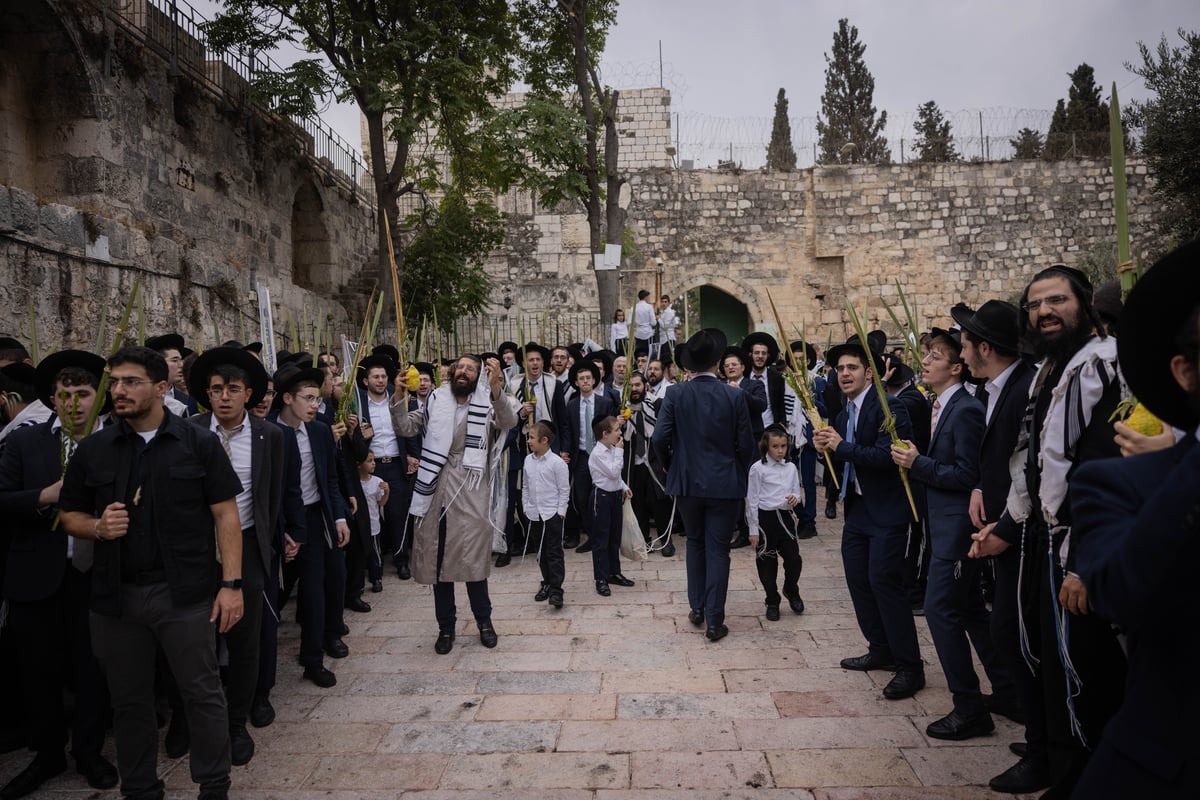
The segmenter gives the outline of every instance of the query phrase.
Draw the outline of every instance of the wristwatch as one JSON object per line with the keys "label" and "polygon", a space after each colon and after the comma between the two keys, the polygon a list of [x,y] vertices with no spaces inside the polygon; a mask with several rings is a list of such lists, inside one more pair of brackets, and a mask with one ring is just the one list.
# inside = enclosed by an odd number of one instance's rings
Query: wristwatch
{"label": "wristwatch", "polygon": [[228,589],[239,590],[242,588],[242,581],[241,577],[236,579],[228,580],[222,580],[219,587]]}

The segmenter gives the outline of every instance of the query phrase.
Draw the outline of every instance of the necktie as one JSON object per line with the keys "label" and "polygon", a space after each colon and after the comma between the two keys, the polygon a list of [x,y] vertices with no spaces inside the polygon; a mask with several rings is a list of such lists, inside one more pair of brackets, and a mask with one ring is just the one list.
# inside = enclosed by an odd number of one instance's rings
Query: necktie
{"label": "necktie", "polygon": [[[845,441],[852,444],[855,440],[856,414],[856,404],[851,401],[848,405],[848,420]],[[844,501],[848,492],[848,488],[854,479],[853,462],[847,461],[844,468],[841,497]]]}
{"label": "necktie", "polygon": [[932,406],[931,425],[931,433],[936,430],[941,408],[940,400],[935,400]]}
{"label": "necktie", "polygon": [[218,427],[218,430],[221,435],[222,445],[225,452],[232,463],[232,451],[231,444],[232,438],[244,430],[244,423],[232,429],[227,429],[223,427]]}
{"label": "necktie", "polygon": [[585,447],[586,451],[590,453],[594,445],[594,440],[592,427],[593,423],[593,411],[591,397],[584,399],[584,407]]}

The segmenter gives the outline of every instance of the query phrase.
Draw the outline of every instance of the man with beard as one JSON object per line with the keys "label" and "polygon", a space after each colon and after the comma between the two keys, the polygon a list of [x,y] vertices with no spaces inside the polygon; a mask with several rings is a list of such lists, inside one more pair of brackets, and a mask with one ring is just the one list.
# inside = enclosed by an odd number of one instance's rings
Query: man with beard
{"label": "man with beard", "polygon": [[658,539],[662,539],[661,554],[664,558],[675,555],[675,548],[669,534],[673,505],[671,499],[665,492],[666,473],[651,446],[657,415],[661,407],[661,401],[646,399],[646,383],[641,373],[635,372],[630,375],[630,408],[633,414],[624,432],[627,443],[626,456],[631,462],[629,467],[630,485],[633,492],[631,507],[648,544],[656,543],[650,536],[652,516]]}
{"label": "man with beard", "polygon": [[566,347],[560,345],[555,347],[551,351],[550,362],[551,374],[552,376],[565,390],[568,379],[568,372],[570,365],[570,354]]}
{"label": "man with beard", "polygon": [[1037,668],[1045,705],[1052,797],[1068,797],[1099,739],[1101,730],[1121,702],[1126,661],[1110,624],[1090,613],[1087,591],[1077,574],[1070,508],[1066,501],[1068,481],[1077,466],[1089,460],[1119,456],[1109,419],[1121,397],[1115,340],[1095,333],[1104,329],[1091,306],[1092,284],[1081,271],[1057,263],[1035,275],[1022,297],[1022,327],[1043,363],[1032,386],[1023,426],[1012,461],[1013,482],[1004,514],[975,535],[972,555],[998,555],[1011,546],[1021,547],[1023,652],[1030,668]]}
{"label": "man with beard", "polygon": [[180,688],[191,731],[191,777],[199,786],[201,800],[227,799],[230,782],[230,744],[226,704],[220,683],[215,634],[228,632],[243,616],[241,534],[236,499],[242,487],[217,437],[165,411],[162,398],[168,387],[168,367],[161,354],[144,347],[126,347],[109,358],[111,392],[117,423],[80,442],[69,464],[59,498],[62,525],[69,535],[95,541],[90,618],[93,649],[106,677],[112,701],[122,795],[129,797],[161,796],[164,784],[157,776],[158,733],[154,696],[155,651],[160,647]]}
{"label": "man with beard", "polygon": [[398,366],[385,355],[373,355],[359,362],[359,404],[363,436],[367,441],[376,463],[375,475],[389,486],[389,497],[384,512],[380,544],[391,556],[399,578],[404,581],[410,578],[409,555],[412,543],[407,540],[407,518],[411,495],[409,483],[409,463],[406,439],[397,434],[392,425],[389,410],[393,392],[392,386],[398,375]]}
{"label": "man with beard", "polygon": [[1200,797],[1200,765],[1195,756],[1194,720],[1200,711],[1200,700],[1191,671],[1200,652],[1193,634],[1200,612],[1192,577],[1200,547],[1200,509],[1195,488],[1200,485],[1200,447],[1196,447],[1196,428],[1200,418],[1200,243],[1191,243],[1166,256],[1141,277],[1129,295],[1118,327],[1120,364],[1132,392],[1164,422],[1189,432],[1174,448],[1124,459],[1083,464],[1071,479],[1070,498],[1076,529],[1085,534],[1076,544],[1076,565],[1096,615],[1119,627],[1127,637],[1129,673],[1125,701],[1106,727],[1073,796],[1079,798],[1123,797],[1186,798]]}
{"label": "man with beard", "polygon": [[646,361],[644,373],[646,384],[646,398],[660,401],[671,384],[665,377],[663,362],[656,358]]}
{"label": "man with beard", "polygon": [[[394,401],[391,410],[393,424],[401,436],[423,435],[423,447],[411,511],[415,520],[412,559],[413,578],[419,583],[432,584],[439,632],[434,651],[444,655],[452,649],[457,627],[454,582],[464,582],[483,646],[493,648],[499,641],[491,620],[491,606],[487,582],[492,544],[491,497],[506,432],[517,424],[518,400],[503,393],[504,375],[496,357],[463,356],[457,361],[450,384],[433,390],[423,411],[407,411],[404,403]],[[403,395],[402,383],[397,383],[397,395]]]}

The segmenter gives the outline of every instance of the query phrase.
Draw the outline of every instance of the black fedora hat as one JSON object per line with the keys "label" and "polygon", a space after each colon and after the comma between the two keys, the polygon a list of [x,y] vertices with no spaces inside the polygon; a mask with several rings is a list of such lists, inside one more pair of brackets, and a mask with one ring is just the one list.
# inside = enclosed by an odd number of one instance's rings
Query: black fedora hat
{"label": "black fedora hat", "polygon": [[431,362],[416,362],[412,365],[417,369],[418,374],[424,374],[433,378],[437,376],[438,370]]}
{"label": "black fedora hat", "polygon": [[32,384],[39,400],[49,409],[54,409],[53,398],[56,387],[56,379],[59,372],[67,367],[77,367],[85,370],[95,377],[97,384],[104,372],[107,362],[103,357],[86,351],[69,349],[58,351],[42,359],[32,374]]}
{"label": "black fedora hat", "polygon": [[182,335],[176,332],[150,337],[145,340],[145,346],[160,353],[168,349],[176,349],[180,354],[180,356],[185,358],[193,353],[194,351],[186,347]]}
{"label": "black fedora hat", "polygon": [[746,352],[737,346],[727,346],[721,358],[721,365],[723,366],[725,360],[731,357],[737,358],[742,364],[744,369],[749,369],[750,362]]}
{"label": "black fedora hat", "polygon": [[267,390],[269,377],[261,362],[251,353],[240,347],[224,346],[207,350],[196,358],[189,373],[188,383],[197,393],[206,396],[211,376],[218,366],[229,365],[239,368],[246,373],[250,395],[246,402],[246,408],[253,408],[262,400]]}
{"label": "black fedora hat", "polygon": [[1175,381],[1170,368],[1171,359],[1182,351],[1176,337],[1200,301],[1200,239],[1168,253],[1141,276],[1126,299],[1118,327],[1117,344],[1120,367],[1133,394],[1156,416],[1175,427],[1191,431],[1200,421],[1190,404],[1187,393]]}
{"label": "black fedora hat", "polygon": [[722,330],[715,328],[704,328],[691,336],[677,354],[679,365],[685,369],[695,372],[706,371],[719,363],[728,346],[727,337]]}
{"label": "black fedora hat", "polygon": [[839,359],[844,355],[853,355],[869,361],[876,373],[882,377],[885,367],[881,354],[866,349],[855,334],[847,342],[831,347],[826,356],[826,363],[836,368]]}
{"label": "black fedora hat", "polygon": [[381,368],[385,369],[389,383],[393,382],[399,370],[399,368],[395,361],[388,356],[383,354],[373,354],[364,358],[359,362],[357,380],[359,383],[366,378],[370,370],[374,368]]}
{"label": "black fedora hat", "polygon": [[277,370],[272,378],[276,394],[273,404],[274,409],[282,408],[284,392],[294,394],[294,386],[303,381],[311,381],[319,387],[323,384],[326,376],[322,369],[293,363],[289,363],[282,366]]}
{"label": "black fedora hat", "polygon": [[891,388],[896,388],[905,386],[913,381],[915,377],[913,369],[903,362],[899,357],[892,355],[883,356],[885,367],[885,373],[889,367],[892,371],[891,374],[885,382],[885,385]]}
{"label": "black fedora hat", "polygon": [[796,340],[789,343],[789,348],[793,353],[800,352],[802,349],[805,354],[807,368],[812,369],[816,363],[816,351],[814,346],[810,343],[800,340]]}
{"label": "black fedora hat", "polygon": [[1019,312],[1016,306],[1000,300],[988,300],[976,311],[961,303],[951,308],[951,316],[960,327],[975,338],[1014,352],[1019,351]]}
{"label": "black fedora hat", "polygon": [[575,387],[578,374],[582,371],[588,371],[593,377],[594,381],[593,388],[599,386],[601,380],[599,367],[593,362],[587,359],[582,359],[575,362],[571,367],[568,374],[568,379],[571,386]]}
{"label": "black fedora hat", "polygon": [[[551,353],[550,349],[531,341],[526,344],[524,348],[525,353],[537,353],[543,358],[543,369],[548,365],[551,357]],[[524,354],[519,354],[523,362]]]}
{"label": "black fedora hat", "polygon": [[768,351],[767,363],[772,364],[779,359],[780,349],[777,340],[770,334],[764,331],[756,331],[747,335],[741,342],[741,349],[749,356],[754,345],[759,344],[766,346]]}
{"label": "black fedora hat", "polygon": [[587,354],[586,359],[594,362],[599,361],[603,366],[605,376],[611,376],[613,365],[616,355],[613,351],[606,349],[600,349]]}
{"label": "black fedora hat", "polygon": [[394,364],[399,364],[401,360],[398,349],[394,345],[386,344],[378,344],[373,347],[370,356],[382,355],[391,359]]}
{"label": "black fedora hat", "polygon": [[962,344],[961,341],[961,330],[955,329],[945,329],[933,327],[930,332],[930,337],[943,337],[951,341],[957,351],[961,353]]}

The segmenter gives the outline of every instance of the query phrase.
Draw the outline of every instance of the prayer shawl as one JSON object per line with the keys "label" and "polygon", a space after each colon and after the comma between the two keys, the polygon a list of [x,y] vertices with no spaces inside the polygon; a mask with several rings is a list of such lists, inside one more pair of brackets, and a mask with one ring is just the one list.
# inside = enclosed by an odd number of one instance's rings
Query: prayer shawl
{"label": "prayer shawl", "polygon": [[[423,517],[428,511],[437,486],[439,477],[448,457],[454,433],[456,412],[458,401],[448,385],[443,385],[430,393],[425,408],[425,420],[423,445],[410,512],[413,517]],[[468,401],[466,438],[462,464],[471,474],[467,488],[478,488],[483,475],[489,455],[488,422],[493,409],[488,384],[483,374]],[[496,448],[495,458],[499,458],[502,449]]]}

